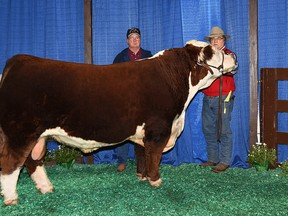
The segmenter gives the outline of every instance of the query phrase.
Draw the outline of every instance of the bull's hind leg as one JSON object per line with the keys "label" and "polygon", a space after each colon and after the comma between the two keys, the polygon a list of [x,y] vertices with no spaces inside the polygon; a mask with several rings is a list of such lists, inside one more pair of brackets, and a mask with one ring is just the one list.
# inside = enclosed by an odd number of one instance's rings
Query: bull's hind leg
{"label": "bull's hind leg", "polygon": [[2,129],[2,127],[0,127],[0,152],[1,174],[1,195],[4,196],[4,203],[7,205],[13,204],[17,204],[18,202],[18,195],[16,189],[18,179],[21,168],[22,167],[18,165],[14,152],[9,150],[8,147],[8,143],[7,138]]}
{"label": "bull's hind leg", "polygon": [[[19,175],[21,169],[24,163],[25,163],[28,172],[36,184],[36,187],[43,193],[52,191],[53,187],[48,179],[42,162],[38,159],[44,156],[42,154],[38,154],[34,152],[33,156],[38,156],[36,160],[33,160],[31,156],[32,154],[31,152],[34,144],[21,145],[17,141],[12,138],[9,139],[13,141],[13,145],[6,140],[8,140],[0,127],[0,133],[1,167],[1,182],[2,192],[1,192],[4,197],[4,202],[6,205],[17,204],[18,202],[18,197],[16,189]],[[13,148],[9,146],[21,146],[21,148]],[[25,140],[20,138],[19,138],[19,140]],[[27,158],[28,153],[29,157]]]}
{"label": "bull's hind leg", "polygon": [[[5,205],[17,204],[18,202],[18,195],[16,189],[18,179],[21,168],[19,167],[10,174],[5,174],[5,172],[3,171],[3,167],[2,165],[1,183],[1,189],[2,187],[1,195],[5,196],[4,197],[4,201]],[[4,166],[4,170],[5,170],[5,164]]]}
{"label": "bull's hind leg", "polygon": [[45,141],[44,139],[40,139],[37,143],[33,149],[31,154],[27,159],[25,163],[26,168],[31,177],[35,184],[37,189],[43,194],[54,191],[53,190],[53,186],[50,181],[48,177],[44,166],[42,160],[45,154],[46,148]]}
{"label": "bull's hind leg", "polygon": [[36,161],[34,160],[29,156],[26,161],[25,164],[26,168],[32,179],[35,184],[36,188],[43,194],[44,194],[48,192],[52,192],[53,190],[53,186],[48,177],[44,166],[42,161],[36,160]]}
{"label": "bull's hind leg", "polygon": [[9,148],[7,138],[3,131],[1,127],[0,128],[0,151],[1,173],[1,195],[4,196],[4,202],[6,205],[17,204],[18,202],[18,195],[16,190],[19,174],[22,167],[22,165],[25,159],[22,155],[22,157],[16,152]]}

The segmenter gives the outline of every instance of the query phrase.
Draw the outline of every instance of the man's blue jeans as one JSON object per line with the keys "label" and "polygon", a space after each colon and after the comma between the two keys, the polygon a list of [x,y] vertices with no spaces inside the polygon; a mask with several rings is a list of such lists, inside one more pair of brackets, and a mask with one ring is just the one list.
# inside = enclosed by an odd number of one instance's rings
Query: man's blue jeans
{"label": "man's blue jeans", "polygon": [[[204,136],[207,144],[208,161],[216,163],[222,163],[230,166],[231,161],[232,149],[232,131],[230,125],[231,117],[231,113],[233,109],[234,100],[234,96],[231,95],[229,102],[223,102],[228,95],[223,95],[222,100],[222,130],[221,134],[220,143],[218,141],[218,117],[219,97],[211,97],[205,95],[203,99],[202,118],[202,124]],[[226,110],[224,114],[224,106]]]}
{"label": "man's blue jeans", "polygon": [[126,143],[119,145],[121,146],[118,146],[116,150],[117,156],[117,163],[118,165],[122,164],[126,164],[127,163],[129,148],[129,142],[124,142]]}

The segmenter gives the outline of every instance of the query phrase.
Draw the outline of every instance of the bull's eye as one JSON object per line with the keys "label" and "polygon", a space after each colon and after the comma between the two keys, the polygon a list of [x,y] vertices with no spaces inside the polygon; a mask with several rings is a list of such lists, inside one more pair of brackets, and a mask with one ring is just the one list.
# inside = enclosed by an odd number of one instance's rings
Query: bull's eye
{"label": "bull's eye", "polygon": [[198,65],[200,65],[204,64],[204,61],[200,60],[198,63]]}

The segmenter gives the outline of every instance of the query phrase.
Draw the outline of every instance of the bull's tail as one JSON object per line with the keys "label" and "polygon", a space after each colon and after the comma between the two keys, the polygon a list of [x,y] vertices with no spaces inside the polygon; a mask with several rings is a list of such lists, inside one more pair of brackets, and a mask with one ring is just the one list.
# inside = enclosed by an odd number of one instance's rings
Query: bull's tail
{"label": "bull's tail", "polygon": [[1,89],[4,81],[9,71],[13,66],[15,64],[15,60],[14,62],[12,57],[11,59],[7,60],[5,67],[1,76],[0,87],[0,169],[1,167],[1,162],[3,154],[3,150],[5,145],[7,142],[7,138],[3,130],[1,125],[2,121],[3,115],[5,115],[3,111],[3,107],[5,106],[5,103],[2,97],[2,91]]}
{"label": "bull's tail", "polygon": [[3,96],[2,87],[5,80],[5,79],[9,73],[9,72],[14,65],[18,62],[19,57],[16,56],[20,56],[22,55],[17,55],[13,57],[9,59],[8,59],[2,73],[0,83],[0,128],[1,126],[1,122],[3,115],[6,115],[3,112],[5,105],[5,101],[3,100]]}
{"label": "bull's tail", "polygon": [[1,88],[4,81],[9,71],[14,64],[16,62],[13,60],[13,56],[12,58],[8,59],[4,68],[1,76],[0,87]]}
{"label": "bull's tail", "polygon": [[38,58],[34,56],[23,54],[18,54],[16,55],[15,55],[6,61],[6,64],[3,70],[0,83],[0,89],[2,86],[4,81],[12,67],[18,63],[20,63],[24,61],[33,61]]}

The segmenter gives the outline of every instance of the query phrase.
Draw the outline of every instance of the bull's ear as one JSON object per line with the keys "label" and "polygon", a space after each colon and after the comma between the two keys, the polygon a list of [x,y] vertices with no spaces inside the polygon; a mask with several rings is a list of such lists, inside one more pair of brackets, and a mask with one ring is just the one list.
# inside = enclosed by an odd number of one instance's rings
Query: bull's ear
{"label": "bull's ear", "polygon": [[214,53],[213,48],[212,50],[212,45],[209,45],[205,47],[200,51],[203,53],[203,60],[205,59],[206,61],[211,59]]}
{"label": "bull's ear", "polygon": [[201,49],[197,57],[197,64],[199,64],[200,65],[204,63],[206,59],[205,52],[204,52],[206,47],[205,47],[201,48]]}

